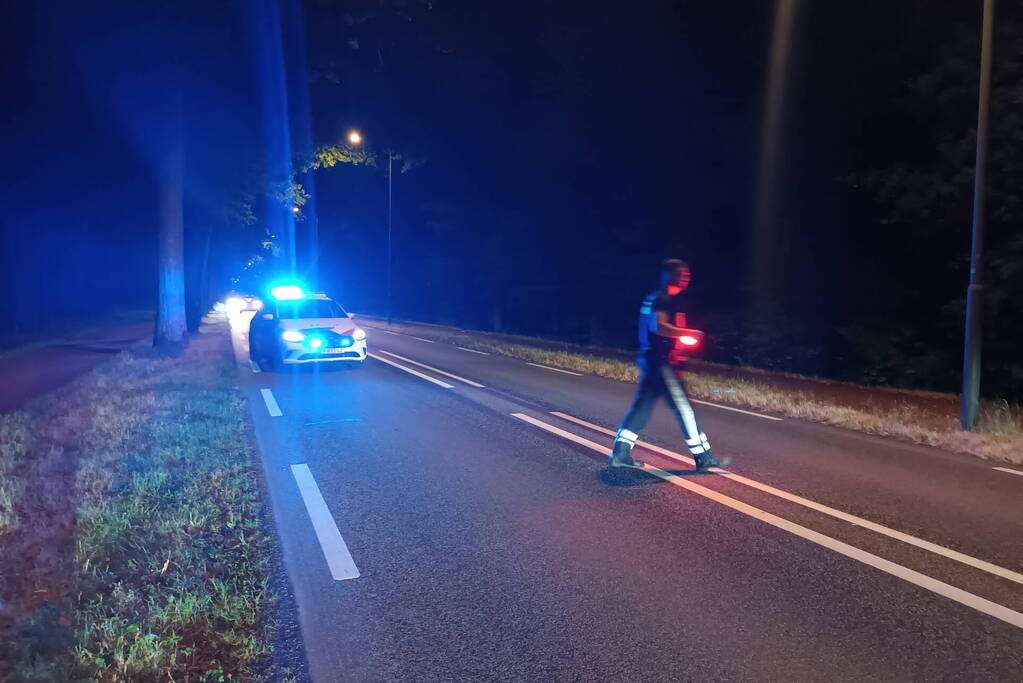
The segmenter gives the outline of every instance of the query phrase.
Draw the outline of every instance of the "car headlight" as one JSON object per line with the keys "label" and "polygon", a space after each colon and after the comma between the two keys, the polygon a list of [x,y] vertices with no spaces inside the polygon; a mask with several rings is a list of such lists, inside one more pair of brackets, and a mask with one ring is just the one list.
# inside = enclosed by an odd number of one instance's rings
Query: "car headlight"
{"label": "car headlight", "polygon": [[353,338],[357,341],[366,340],[366,332],[361,329],[356,329],[353,334]]}
{"label": "car headlight", "polygon": [[305,336],[303,333],[295,330],[287,330],[282,333],[282,340],[290,342],[300,342],[304,340]]}

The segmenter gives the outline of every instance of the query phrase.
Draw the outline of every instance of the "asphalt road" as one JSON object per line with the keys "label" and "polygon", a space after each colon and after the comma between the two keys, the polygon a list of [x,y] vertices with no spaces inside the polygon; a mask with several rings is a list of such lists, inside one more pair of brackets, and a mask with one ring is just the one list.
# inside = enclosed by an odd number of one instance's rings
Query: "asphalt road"
{"label": "asphalt road", "polygon": [[[696,406],[716,452],[735,458],[728,472],[690,476],[687,464],[672,455],[644,449],[651,473],[610,471],[604,466],[610,435],[631,399],[633,387],[619,382],[569,374],[370,329],[372,359],[357,371],[305,367],[296,372],[252,372],[246,358],[244,332],[233,334],[288,571],[294,588],[310,671],[315,681],[415,681],[944,680],[1023,681],[1023,478],[974,459],[819,425]],[[677,428],[663,409],[641,437],[669,452],[682,450]]]}
{"label": "asphalt road", "polygon": [[153,335],[153,323],[149,322],[122,323],[93,328],[76,337],[12,352],[0,358],[0,413],[16,410],[33,398],[55,390],[110,359],[123,349]]}

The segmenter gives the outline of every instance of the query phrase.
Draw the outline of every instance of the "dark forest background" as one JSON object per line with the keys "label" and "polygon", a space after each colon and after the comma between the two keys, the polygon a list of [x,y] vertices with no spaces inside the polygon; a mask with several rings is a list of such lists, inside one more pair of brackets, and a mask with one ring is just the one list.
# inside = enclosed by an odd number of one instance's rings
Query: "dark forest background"
{"label": "dark forest background", "polygon": [[[693,266],[694,322],[711,333],[713,360],[871,383],[956,391],[960,382],[963,310],[968,271],[981,3],[902,0],[796,3],[778,143],[770,315],[755,310],[753,219],[774,7],[761,1],[604,3],[564,2],[483,3],[460,1],[307,2],[14,4],[7,9],[3,50],[5,104],[0,259],[0,326],[6,331],[98,318],[116,309],[153,306],[156,290],[156,160],[165,112],[173,105],[184,123],[187,269],[192,323],[210,300],[231,288],[254,289],[286,268],[290,246],[275,210],[298,199],[295,244],[299,275],[357,312],[380,315],[386,311],[387,152],[394,155],[394,312],[397,317],[630,348],[639,304],[664,256],[683,257]],[[983,392],[1023,399],[1023,305],[1023,24],[1019,7],[1000,2],[996,19],[989,181],[988,289]],[[275,185],[267,156],[271,136],[289,130],[298,188]],[[279,63],[289,120],[275,129],[267,108],[268,62]],[[363,150],[346,149],[343,136],[354,127],[366,136]],[[336,165],[302,169],[333,154]],[[268,52],[267,30],[280,39]]]}

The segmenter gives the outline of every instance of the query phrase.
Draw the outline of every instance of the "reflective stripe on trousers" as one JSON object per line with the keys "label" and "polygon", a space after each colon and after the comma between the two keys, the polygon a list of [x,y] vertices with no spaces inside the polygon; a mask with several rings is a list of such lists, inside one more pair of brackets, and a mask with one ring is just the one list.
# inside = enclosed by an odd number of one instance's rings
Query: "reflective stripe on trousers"
{"label": "reflective stripe on trousers", "polygon": [[626,415],[616,436],[616,442],[626,442],[631,449],[638,438],[638,434],[648,422],[658,398],[665,397],[683,433],[686,444],[692,455],[698,456],[710,451],[710,445],[706,435],[700,428],[698,421],[684,390],[684,386],[676,371],[666,364],[652,364],[642,358],[640,365],[642,372],[634,401]]}

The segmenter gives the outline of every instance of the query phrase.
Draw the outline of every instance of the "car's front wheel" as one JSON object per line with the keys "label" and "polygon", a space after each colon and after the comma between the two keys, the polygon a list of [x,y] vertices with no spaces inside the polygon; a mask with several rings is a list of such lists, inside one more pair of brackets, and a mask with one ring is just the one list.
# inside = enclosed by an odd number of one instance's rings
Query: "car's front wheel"
{"label": "car's front wheel", "polygon": [[260,345],[257,346],[250,341],[250,359],[263,371],[273,371],[276,369],[275,354],[269,352]]}

